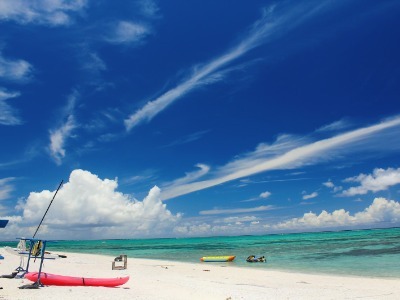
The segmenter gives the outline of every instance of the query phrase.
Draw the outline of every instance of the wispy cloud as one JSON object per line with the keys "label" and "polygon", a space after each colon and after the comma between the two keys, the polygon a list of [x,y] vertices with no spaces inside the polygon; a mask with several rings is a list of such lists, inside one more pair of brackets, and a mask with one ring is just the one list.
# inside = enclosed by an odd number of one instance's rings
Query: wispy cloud
{"label": "wispy cloud", "polygon": [[17,97],[21,94],[17,92],[10,92],[6,90],[0,88],[0,124],[5,125],[18,125],[22,124],[22,122],[14,108],[9,105],[6,101],[6,100]]}
{"label": "wispy cloud", "polygon": [[139,109],[124,120],[125,126],[127,131],[144,122],[149,122],[157,115],[173,103],[197,88],[220,81],[226,77],[228,70],[222,69],[258,46],[270,41],[275,37],[298,25],[305,20],[318,11],[321,6],[315,5],[312,9],[298,6],[283,14],[275,13],[275,6],[265,10],[263,16],[253,24],[247,35],[238,43],[228,51],[206,64],[196,66],[193,70],[190,76],[184,79],[175,87],[167,91],[157,98],[146,103],[143,107]]}
{"label": "wispy cloud", "polygon": [[63,114],[64,116],[64,120],[62,124],[58,127],[54,129],[50,130],[50,141],[49,150],[51,155],[55,162],[59,165],[62,163],[62,159],[64,158],[66,153],[65,146],[66,139],[71,135],[71,133],[77,126],[73,112],[78,95],[78,94],[75,90],[68,99],[68,102]]}
{"label": "wispy cloud", "polygon": [[251,202],[258,201],[269,198],[270,197],[272,193],[268,191],[264,192],[263,192],[257,197],[255,197],[248,199],[240,201],[241,202]]}
{"label": "wispy cloud", "polygon": [[45,1],[35,0],[2,0],[0,3],[0,20],[7,21],[13,21],[22,24],[32,23],[45,24],[53,26],[66,25],[72,22],[70,14],[80,12],[86,6],[87,0],[77,0],[73,1],[67,0],[49,0]]}
{"label": "wispy cloud", "polygon": [[23,81],[29,79],[32,73],[33,69],[32,65],[28,62],[24,60],[20,59],[12,60],[14,59],[8,59],[4,57],[0,51],[0,78],[13,81]]}
{"label": "wispy cloud", "polygon": [[[271,170],[298,168],[307,165],[313,165],[325,161],[334,159],[335,155],[348,153],[361,152],[368,147],[368,150],[374,149],[378,152],[393,150],[396,144],[381,143],[380,139],[389,134],[393,136],[394,140],[399,139],[400,133],[400,117],[399,116],[386,120],[380,123],[340,134],[333,137],[313,142],[293,148],[289,147],[281,148],[287,150],[280,152],[275,152],[275,156],[271,156],[269,151],[264,152],[268,155],[262,156],[258,149],[252,153],[247,154],[244,158],[240,158],[220,168],[211,179],[189,183],[164,190],[163,195],[164,200],[215,186],[227,182]],[[268,150],[265,145],[263,150]]]}
{"label": "wispy cloud", "polygon": [[204,131],[195,132],[195,133],[185,136],[171,143],[164,146],[165,147],[171,147],[173,146],[186,144],[198,140],[205,134],[209,132],[208,130],[204,130]]}
{"label": "wispy cloud", "polygon": [[348,128],[352,125],[349,120],[345,119],[341,119],[343,120],[336,121],[332,123],[321,127],[316,130],[318,132],[323,132],[336,131],[343,130]]}
{"label": "wispy cloud", "polygon": [[144,16],[148,17],[149,18],[153,18],[158,16],[159,8],[155,2],[156,1],[150,0],[142,0],[138,2],[138,3],[140,10]]}
{"label": "wispy cloud", "polygon": [[342,196],[348,196],[363,195],[369,192],[376,192],[388,189],[390,187],[395,185],[400,184],[400,168],[396,169],[391,168],[385,169],[378,168],[374,169],[372,174],[361,174],[357,176],[345,179],[345,182],[356,182],[361,184],[356,187],[352,187],[346,190],[341,193]]}
{"label": "wispy cloud", "polygon": [[110,34],[106,37],[106,41],[117,44],[135,44],[140,42],[152,32],[149,27],[143,24],[131,22],[132,21],[118,21],[112,28]]}
{"label": "wispy cloud", "polygon": [[186,173],[184,177],[182,178],[177,179],[172,182],[168,183],[163,184],[163,188],[169,189],[173,189],[189,182],[192,182],[202,177],[208,173],[210,169],[210,167],[204,164],[197,164],[196,167],[200,169],[199,170],[191,172]]}
{"label": "wispy cloud", "polygon": [[9,198],[11,193],[14,189],[14,186],[10,183],[16,179],[13,177],[9,177],[7,178],[0,179],[0,200],[8,199]]}
{"label": "wispy cloud", "polygon": [[245,213],[258,212],[267,211],[271,210],[276,209],[276,207],[272,205],[269,205],[265,206],[260,206],[251,208],[247,208],[219,209],[208,210],[200,211],[199,214],[202,215],[210,215],[229,214]]}
{"label": "wispy cloud", "polygon": [[314,192],[310,194],[302,193],[304,194],[302,198],[304,200],[313,199],[311,198],[315,198],[319,195],[318,194],[317,192]]}

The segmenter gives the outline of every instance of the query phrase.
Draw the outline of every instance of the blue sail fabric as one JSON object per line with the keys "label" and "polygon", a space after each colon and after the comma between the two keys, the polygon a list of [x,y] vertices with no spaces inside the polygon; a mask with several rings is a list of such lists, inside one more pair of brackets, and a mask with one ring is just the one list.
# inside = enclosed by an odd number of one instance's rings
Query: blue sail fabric
{"label": "blue sail fabric", "polygon": [[6,227],[7,224],[9,220],[0,220],[0,228],[2,228]]}

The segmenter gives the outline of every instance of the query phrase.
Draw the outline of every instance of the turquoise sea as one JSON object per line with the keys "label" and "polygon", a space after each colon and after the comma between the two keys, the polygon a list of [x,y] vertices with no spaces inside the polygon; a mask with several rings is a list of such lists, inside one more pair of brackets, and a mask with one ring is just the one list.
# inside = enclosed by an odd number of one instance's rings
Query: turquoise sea
{"label": "turquoise sea", "polygon": [[[222,255],[236,255],[236,259],[229,263],[213,263],[231,266],[257,268],[264,268],[296,272],[319,273],[376,277],[400,278],[400,228],[392,228],[388,229],[380,229],[330,232],[281,234],[258,236],[242,236],[220,237],[144,239],[114,240],[54,241],[48,241],[47,251],[70,252],[100,254],[115,256],[126,254],[130,257],[201,263],[198,259],[203,256]],[[251,254],[258,256],[264,255],[267,259],[267,263],[248,263],[244,260]],[[0,242],[0,247],[7,246],[16,246],[17,242]]]}

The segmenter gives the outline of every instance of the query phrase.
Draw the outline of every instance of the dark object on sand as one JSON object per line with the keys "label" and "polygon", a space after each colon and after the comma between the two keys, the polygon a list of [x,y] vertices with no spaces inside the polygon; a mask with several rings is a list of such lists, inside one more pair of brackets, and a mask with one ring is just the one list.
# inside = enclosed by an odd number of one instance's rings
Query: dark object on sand
{"label": "dark object on sand", "polygon": [[15,272],[11,272],[13,273],[9,275],[1,275],[0,278],[8,278],[10,279],[15,278],[18,273],[18,271],[13,271]]}

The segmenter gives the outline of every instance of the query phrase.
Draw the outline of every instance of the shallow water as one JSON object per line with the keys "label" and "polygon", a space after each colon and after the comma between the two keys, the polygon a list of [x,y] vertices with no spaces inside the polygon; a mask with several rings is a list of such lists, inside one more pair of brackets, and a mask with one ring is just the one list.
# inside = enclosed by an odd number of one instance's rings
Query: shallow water
{"label": "shallow water", "polygon": [[[51,251],[60,251],[89,253],[115,256],[126,254],[130,257],[169,260],[200,263],[199,258],[203,256],[222,255],[236,255],[236,259],[230,263],[221,263],[230,266],[260,268],[315,273],[377,277],[389,277],[400,278],[400,228],[331,232],[284,234],[275,235],[220,237],[190,238],[112,240],[66,241],[49,242],[47,249]],[[252,254],[259,256],[264,255],[267,259],[267,263],[246,263],[245,258]],[[0,242],[0,247],[8,245],[15,246],[17,243]]]}

